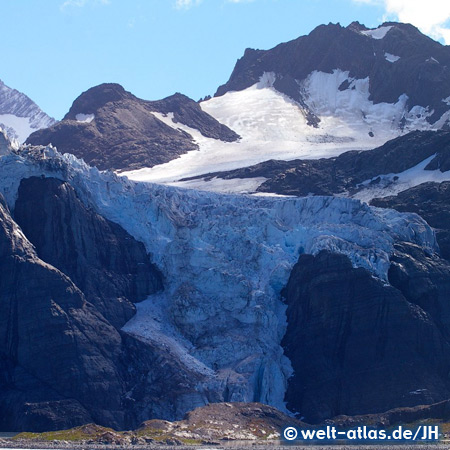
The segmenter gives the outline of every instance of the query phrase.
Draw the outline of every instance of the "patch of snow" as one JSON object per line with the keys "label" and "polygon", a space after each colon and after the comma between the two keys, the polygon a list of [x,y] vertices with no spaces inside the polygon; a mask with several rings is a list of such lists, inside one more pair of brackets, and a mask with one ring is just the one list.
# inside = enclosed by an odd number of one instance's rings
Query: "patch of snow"
{"label": "patch of snow", "polygon": [[[395,195],[410,188],[414,187],[426,182],[435,182],[439,183],[445,181],[450,181],[450,170],[442,173],[439,169],[435,170],[425,170],[425,168],[436,155],[433,155],[412,168],[400,173],[392,173],[375,177],[360,184],[364,188],[352,197],[368,203],[375,198],[380,198]],[[376,181],[379,177],[379,181],[375,182]]]}
{"label": "patch of snow", "polygon": [[[433,128],[426,120],[432,113],[425,108],[417,106],[408,111],[407,106],[408,97],[402,94],[396,104],[382,103],[374,104],[370,99],[369,78],[363,79],[350,79],[348,71],[335,70],[332,74],[314,71],[304,82],[304,89],[307,95],[305,100],[309,107],[321,117],[322,121],[331,120],[336,128],[334,134],[351,137],[360,144],[363,150],[368,144],[372,149],[401,134],[418,129],[423,130]],[[349,88],[343,91],[339,91],[338,87],[346,80],[350,82]],[[376,136],[372,139],[366,139],[370,131]],[[406,122],[402,130],[401,125],[402,121]]]}
{"label": "patch of snow", "polygon": [[84,123],[89,123],[93,121],[95,117],[95,115],[93,114],[86,114],[80,113],[75,116],[76,120],[76,121]]}
{"label": "patch of snow", "polygon": [[433,62],[439,64],[440,64],[438,60],[437,60],[433,57],[431,57],[427,59],[426,62]]}
{"label": "patch of snow", "polygon": [[260,81],[257,84],[257,88],[260,89],[268,88],[272,88],[276,80],[276,74],[273,72],[266,72],[260,77]]}
{"label": "patch of snow", "polygon": [[0,191],[13,209],[21,178],[33,176],[51,176],[70,181],[81,199],[106,218],[120,225],[144,245],[165,278],[165,290],[138,306],[138,313],[125,327],[126,331],[169,352],[188,370],[202,374],[206,380],[199,388],[219,396],[226,390],[229,394],[229,401],[260,401],[283,409],[286,384],[292,370],[280,344],[286,328],[285,305],[281,302],[280,293],[301,253],[315,254],[325,249],[347,255],[355,267],[363,267],[385,281],[395,240],[415,242],[432,252],[437,250],[434,233],[422,219],[413,214],[402,214],[393,210],[372,208],[357,199],[327,197],[287,198],[216,194],[147,183],[136,183],[109,172],[101,172],[69,154],[61,155],[50,146],[39,151],[24,148],[19,155],[13,154],[0,157]]}
{"label": "patch of snow", "polygon": [[394,63],[400,59],[400,57],[389,53],[385,52],[385,59],[389,62]]}
{"label": "patch of snow", "polygon": [[36,129],[32,128],[29,117],[19,117],[15,115],[11,114],[0,114],[0,126],[8,135],[9,139],[15,139],[21,144],[25,142],[25,141],[32,132],[36,131]]}
{"label": "patch of snow", "polygon": [[195,349],[192,343],[187,340],[171,322],[168,307],[170,301],[164,293],[152,295],[148,300],[136,304],[137,314],[122,328],[122,330],[163,350],[174,359],[180,361],[189,371],[208,376],[213,376],[215,372],[190,354]]}
{"label": "patch of snow", "polygon": [[361,31],[361,34],[363,34],[377,40],[383,39],[393,26],[384,26],[374,29],[373,29]]}
{"label": "patch of snow", "polygon": [[446,98],[441,101],[443,102],[450,106],[450,96]]}

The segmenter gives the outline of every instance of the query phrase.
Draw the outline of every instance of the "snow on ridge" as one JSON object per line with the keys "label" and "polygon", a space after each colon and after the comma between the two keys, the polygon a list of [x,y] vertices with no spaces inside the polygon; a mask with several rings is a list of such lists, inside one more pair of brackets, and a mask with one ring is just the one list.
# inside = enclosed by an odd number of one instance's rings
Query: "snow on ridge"
{"label": "snow on ridge", "polygon": [[[151,297],[125,327],[126,331],[168,351],[186,367],[205,376],[204,389],[222,394],[226,388],[230,395],[228,401],[254,401],[258,386],[262,387],[257,400],[284,409],[284,394],[291,367],[280,345],[286,326],[285,306],[280,299],[280,291],[286,284],[292,268],[301,253],[317,254],[320,250],[329,250],[347,255],[355,267],[364,267],[385,281],[395,240],[413,241],[432,251],[437,249],[434,234],[427,224],[415,214],[402,214],[392,210],[372,208],[358,200],[328,197],[281,198],[228,195],[197,191],[147,183],[137,183],[109,172],[101,172],[68,154],[60,155],[51,147],[35,150],[26,147],[21,153],[0,157],[0,190],[13,208],[21,178],[32,176],[53,176],[70,181],[80,198],[109,220],[117,223],[144,244],[165,277],[165,290],[160,298]],[[167,329],[156,324],[158,316],[168,323]]]}
{"label": "snow on ridge", "polygon": [[[377,176],[365,181],[360,184],[361,190],[352,197],[369,203],[373,198],[381,198],[399,194],[401,192],[427,182],[435,182],[440,183],[444,181],[450,181],[450,170],[442,173],[440,169],[432,170],[425,170],[426,167],[436,155],[432,155],[415,166],[400,173],[391,173]],[[372,183],[379,178],[377,183]]]}
{"label": "snow on ridge", "polygon": [[[332,74],[315,71],[311,73],[303,83],[303,88],[306,94],[305,101],[312,110],[324,121],[331,118],[340,124],[339,128],[343,129],[343,133],[353,137],[358,141],[372,142],[371,148],[381,145],[393,138],[414,130],[425,130],[436,129],[441,126],[441,120],[432,125],[426,121],[427,117],[431,116],[434,112],[420,106],[415,106],[409,110],[407,104],[408,98],[406,94],[401,95],[395,104],[385,103],[374,104],[370,99],[369,82],[369,77],[362,79],[356,79],[349,77],[349,72],[336,69]],[[346,90],[338,90],[345,81],[350,84]],[[366,139],[369,132],[374,134],[375,140]]]}
{"label": "snow on ridge", "polygon": [[361,31],[361,33],[374,39],[379,40],[383,39],[393,26],[381,26],[381,27],[374,29],[372,29]]}
{"label": "snow on ridge", "polygon": [[92,122],[95,118],[95,115],[93,114],[89,114],[77,113],[75,117],[76,121],[83,123],[88,123]]}
{"label": "snow on ridge", "polygon": [[0,80],[0,127],[6,131],[10,139],[16,139],[22,144],[32,132],[38,129],[45,128],[53,125],[56,121],[43,112],[28,96],[18,91],[7,86]]}
{"label": "snow on ridge", "polygon": [[385,59],[389,62],[394,63],[398,61],[400,58],[400,56],[397,56],[386,52],[384,53]]}

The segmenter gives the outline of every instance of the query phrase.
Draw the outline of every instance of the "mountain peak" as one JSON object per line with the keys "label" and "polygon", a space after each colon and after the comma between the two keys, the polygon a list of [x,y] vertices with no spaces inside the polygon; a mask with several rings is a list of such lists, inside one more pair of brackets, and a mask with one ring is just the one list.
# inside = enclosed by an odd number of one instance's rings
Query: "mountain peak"
{"label": "mountain peak", "polygon": [[132,94],[124,89],[120,84],[114,83],[104,83],[93,87],[82,93],[73,103],[69,111],[64,118],[64,120],[70,119],[75,121],[78,114],[94,114],[99,109],[108,103],[120,101],[126,99],[130,99],[135,98]]}

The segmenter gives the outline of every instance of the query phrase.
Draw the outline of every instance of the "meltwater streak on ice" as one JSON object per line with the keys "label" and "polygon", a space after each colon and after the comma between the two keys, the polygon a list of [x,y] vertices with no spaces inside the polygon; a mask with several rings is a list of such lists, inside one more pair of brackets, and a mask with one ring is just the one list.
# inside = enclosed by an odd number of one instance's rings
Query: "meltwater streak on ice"
{"label": "meltwater streak on ice", "polygon": [[[415,242],[432,252],[437,249],[434,234],[424,221],[414,214],[401,214],[392,210],[376,209],[352,199],[325,197],[291,198],[260,198],[193,191],[159,185],[133,182],[109,172],[101,172],[70,155],[60,155],[51,147],[36,153],[3,156],[0,160],[0,190],[6,197],[11,208],[14,204],[20,179],[31,176],[53,176],[70,181],[81,199],[105,217],[119,224],[138,240],[142,241],[165,276],[165,291],[156,299],[138,307],[138,315],[124,327],[128,332],[162,346],[181,362],[189,370],[200,372],[206,377],[205,385],[198,388],[227,395],[229,401],[260,401],[282,408],[286,381],[291,372],[289,361],[284,357],[280,343],[286,328],[285,307],[280,299],[280,291],[286,284],[291,270],[301,252],[315,254],[324,249],[348,255],[354,266],[364,267],[385,281],[394,240],[403,240]],[[168,324],[158,325],[158,320]]]}

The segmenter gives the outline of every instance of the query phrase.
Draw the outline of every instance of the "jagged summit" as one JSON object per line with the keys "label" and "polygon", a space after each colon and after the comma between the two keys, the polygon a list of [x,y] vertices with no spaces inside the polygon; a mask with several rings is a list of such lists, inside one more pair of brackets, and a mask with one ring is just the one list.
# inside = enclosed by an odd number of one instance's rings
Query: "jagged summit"
{"label": "jagged summit", "polygon": [[247,49],[243,57],[239,59],[228,82],[219,88],[215,95],[220,96],[230,91],[239,91],[254,85],[265,72],[275,72],[277,79],[290,78],[302,83],[314,70],[331,74],[334,70],[349,71],[349,77],[357,79],[370,78],[370,99],[377,103],[395,103],[402,94],[407,94],[410,109],[418,104],[435,112],[429,119],[433,124],[449,108],[443,101],[450,93],[450,49],[424,35],[415,27],[409,24],[386,22],[375,29],[371,30],[358,22],[352,22],[347,28],[337,24],[320,25],[309,34],[279,45],[267,51]]}
{"label": "jagged summit", "polygon": [[26,95],[18,91],[7,86],[0,79],[0,128],[6,132],[9,138],[23,143],[29,135],[35,130],[47,127],[55,123],[55,120],[46,114]]}

